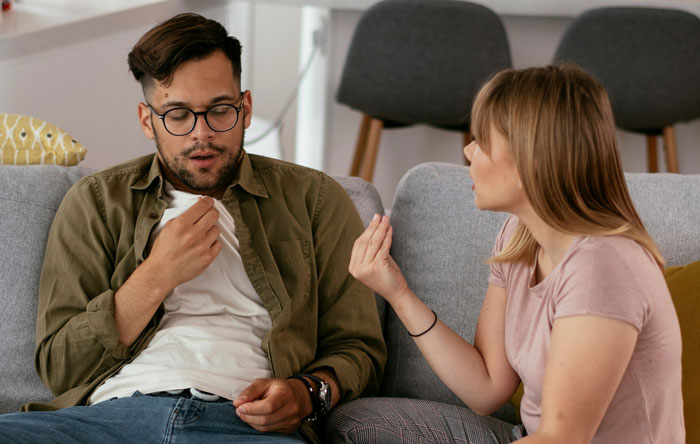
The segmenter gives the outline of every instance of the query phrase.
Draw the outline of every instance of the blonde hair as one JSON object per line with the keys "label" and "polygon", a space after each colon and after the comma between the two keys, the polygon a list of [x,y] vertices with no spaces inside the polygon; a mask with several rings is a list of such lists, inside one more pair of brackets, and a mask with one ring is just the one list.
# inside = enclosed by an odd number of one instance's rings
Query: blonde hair
{"label": "blonde hair", "polygon": [[[579,68],[572,66],[547,66],[517,70],[509,69],[500,72],[482,87],[475,100],[472,111],[472,131],[483,151],[490,156],[489,133],[491,125],[508,139],[525,194],[537,214],[550,226],[562,232],[573,235],[606,236],[619,235],[634,240],[652,254],[659,266],[663,269],[664,259],[646,230],[634,207],[627,188],[617,145],[614,121],[608,97],[602,86]],[[538,244],[524,224],[520,223],[507,245],[488,262],[534,262]]]}

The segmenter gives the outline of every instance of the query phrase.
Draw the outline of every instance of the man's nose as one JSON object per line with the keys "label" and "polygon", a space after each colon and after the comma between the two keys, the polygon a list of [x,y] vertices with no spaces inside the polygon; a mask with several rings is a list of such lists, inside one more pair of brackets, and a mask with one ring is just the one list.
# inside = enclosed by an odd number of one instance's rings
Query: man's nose
{"label": "man's nose", "polygon": [[205,139],[210,138],[214,136],[215,132],[207,123],[204,115],[198,115],[195,123],[195,127],[193,129],[191,135],[197,139]]}

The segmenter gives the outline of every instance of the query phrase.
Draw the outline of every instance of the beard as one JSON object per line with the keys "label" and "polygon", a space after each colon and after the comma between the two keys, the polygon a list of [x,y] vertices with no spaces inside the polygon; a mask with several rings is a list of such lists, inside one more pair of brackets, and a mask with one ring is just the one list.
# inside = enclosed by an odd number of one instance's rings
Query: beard
{"label": "beard", "polygon": [[[223,188],[231,182],[240,165],[243,154],[244,138],[244,132],[237,147],[233,148],[209,143],[197,143],[187,148],[178,155],[167,157],[162,149],[161,142],[156,132],[154,131],[156,147],[160,155],[162,162],[175,178],[191,190],[204,193]],[[229,156],[224,158],[226,162],[216,170],[209,168],[188,168],[187,163],[190,155],[199,150],[205,150],[212,151],[223,157],[228,152]]]}

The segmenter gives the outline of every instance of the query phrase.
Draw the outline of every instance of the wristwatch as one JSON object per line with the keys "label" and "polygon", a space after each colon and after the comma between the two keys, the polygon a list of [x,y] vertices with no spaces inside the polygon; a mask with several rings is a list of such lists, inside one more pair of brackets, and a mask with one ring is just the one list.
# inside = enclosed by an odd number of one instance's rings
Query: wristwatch
{"label": "wristwatch", "polygon": [[313,421],[323,417],[329,413],[332,407],[332,393],[330,384],[326,381],[314,375],[308,374],[301,374],[298,376],[309,378],[317,384],[316,398],[315,409],[309,419]]}

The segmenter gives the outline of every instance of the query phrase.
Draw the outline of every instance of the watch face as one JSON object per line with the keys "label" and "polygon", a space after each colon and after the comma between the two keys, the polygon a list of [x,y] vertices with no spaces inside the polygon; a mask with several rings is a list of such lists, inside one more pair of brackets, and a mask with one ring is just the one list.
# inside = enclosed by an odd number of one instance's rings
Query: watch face
{"label": "watch face", "polygon": [[330,388],[329,383],[323,382],[319,390],[319,396],[320,406],[323,414],[328,413],[331,409],[332,399],[330,395]]}

